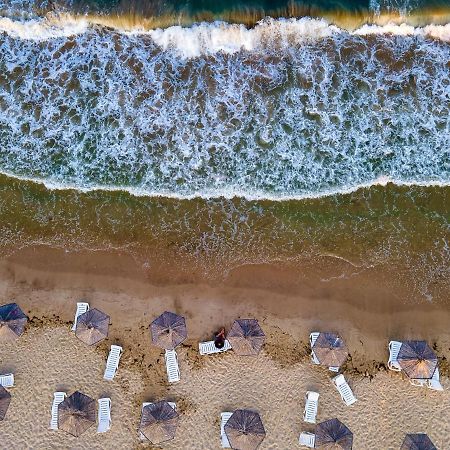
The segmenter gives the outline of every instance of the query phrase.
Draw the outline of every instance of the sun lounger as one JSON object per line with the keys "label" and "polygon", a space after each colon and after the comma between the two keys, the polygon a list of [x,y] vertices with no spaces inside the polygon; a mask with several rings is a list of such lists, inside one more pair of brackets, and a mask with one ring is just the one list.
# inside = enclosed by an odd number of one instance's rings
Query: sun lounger
{"label": "sun lounger", "polygon": [[426,380],[428,381],[428,387],[431,389],[439,391],[443,391],[444,390],[440,382],[439,377],[439,371],[437,367],[433,375],[433,376],[430,380]]}
{"label": "sun lounger", "polygon": [[389,355],[388,366],[390,370],[396,371],[400,371],[402,370],[397,360],[397,357],[399,353],[402,343],[403,342],[395,341],[390,341],[389,344]]}
{"label": "sun lounger", "polygon": [[228,340],[225,340],[224,347],[222,348],[217,348],[214,343],[214,341],[200,342],[199,345],[199,349],[200,355],[208,355],[212,354],[221,353],[231,349],[232,348]]}
{"label": "sun lounger", "polygon": [[410,384],[417,387],[424,387],[428,386],[429,379],[410,379]]}
{"label": "sun lounger", "polygon": [[111,398],[102,398],[98,400],[98,424],[97,433],[101,433],[106,432],[111,428]]}
{"label": "sun lounger", "polygon": [[316,422],[316,418],[317,414],[318,406],[319,393],[314,392],[310,391],[307,391],[306,396],[306,400],[304,412],[304,421],[308,423],[315,424]]}
{"label": "sun lounger", "polygon": [[229,420],[233,413],[231,412],[224,412],[222,413],[221,414],[221,428],[220,432],[221,434],[221,442],[222,448],[231,448],[228,438],[225,432],[224,428],[228,420]]}
{"label": "sun lounger", "polygon": [[[319,332],[314,332],[310,334],[311,357],[313,363],[320,366],[320,362],[315,354],[313,350],[314,343],[315,343],[320,334]],[[339,367],[329,367],[329,370],[335,372],[339,372]]]}
{"label": "sun lounger", "polygon": [[0,375],[0,385],[4,387],[5,388],[10,388],[14,387],[14,375],[12,374],[6,374],[4,375]]}
{"label": "sun lounger", "polygon": [[74,320],[74,323],[72,327],[72,331],[74,331],[76,330],[77,322],[78,317],[82,314],[83,314],[89,310],[89,304],[84,302],[78,302]]}
{"label": "sun lounger", "polygon": [[335,385],[339,392],[343,401],[344,401],[347,406],[354,404],[357,400],[354,395],[350,387],[344,377],[344,375],[340,374],[332,380],[334,385]]}
{"label": "sun lounger", "polygon": [[122,347],[115,345],[111,345],[110,351],[107,359],[106,366],[104,374],[104,379],[109,381],[113,380],[114,377],[118,368],[119,363],[121,355],[123,351]]}
{"label": "sun lounger", "polygon": [[312,351],[314,344],[315,343],[320,334],[319,332],[314,332],[310,334],[310,338],[311,354],[311,358],[314,364],[319,365],[320,363],[315,354],[313,350]]}
{"label": "sun lounger", "polygon": [[65,400],[66,396],[66,392],[55,392],[53,401],[52,405],[51,414],[50,429],[55,430],[59,429],[58,428],[58,405]]}
{"label": "sun lounger", "polygon": [[177,355],[175,350],[165,350],[165,359],[168,379],[169,383],[177,382],[180,381],[180,374]]}
{"label": "sun lounger", "polygon": [[315,434],[308,432],[302,432],[300,435],[299,440],[299,444],[310,448],[314,448],[315,446]]}

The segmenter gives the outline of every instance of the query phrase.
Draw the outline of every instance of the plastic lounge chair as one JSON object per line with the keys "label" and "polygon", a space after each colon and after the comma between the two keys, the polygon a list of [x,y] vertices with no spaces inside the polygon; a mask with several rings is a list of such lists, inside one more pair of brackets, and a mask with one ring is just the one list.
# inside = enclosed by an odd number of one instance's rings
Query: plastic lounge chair
{"label": "plastic lounge chair", "polygon": [[98,400],[98,424],[97,433],[101,433],[106,432],[111,428],[111,398],[102,398]]}
{"label": "plastic lounge chair", "polygon": [[232,416],[233,412],[224,412],[222,413],[221,414],[221,427],[220,431],[221,435],[221,442],[222,448],[231,448],[228,438],[225,432],[224,428],[227,422],[230,418]]}
{"label": "plastic lounge chair", "polygon": [[106,366],[104,374],[104,379],[109,381],[113,380],[114,377],[118,368],[119,363],[121,355],[123,351],[122,347],[115,345],[111,345],[110,351],[107,359]]}
{"label": "plastic lounge chair", "polygon": [[55,392],[53,401],[52,405],[51,414],[50,429],[55,430],[59,429],[58,428],[58,405],[65,400],[66,396],[66,392]]}
{"label": "plastic lounge chair", "polygon": [[165,350],[165,359],[168,379],[169,383],[177,382],[180,381],[180,374],[177,355],[175,350]]}
{"label": "plastic lounge chair", "polygon": [[14,375],[12,374],[6,374],[4,375],[0,375],[0,385],[4,387],[5,388],[10,388],[14,387]]}
{"label": "plastic lounge chair", "polygon": [[320,363],[315,354],[313,350],[314,343],[315,343],[320,334],[319,332],[311,332],[309,340],[310,340],[311,352],[311,358],[313,363],[317,365],[321,364]]}
{"label": "plastic lounge chair", "polygon": [[[310,334],[311,357],[313,363],[320,366],[320,362],[315,354],[313,350],[314,343],[315,343],[320,334],[320,332],[314,332]],[[329,370],[335,372],[339,372],[339,367],[329,367]]]}
{"label": "plastic lounge chair", "polygon": [[354,395],[350,387],[344,377],[344,375],[340,374],[332,380],[334,385],[335,385],[338,390],[340,394],[342,399],[347,406],[354,404],[357,400]]}
{"label": "plastic lounge chair", "polygon": [[72,331],[74,331],[76,330],[77,322],[78,317],[89,310],[89,304],[84,302],[77,302],[77,307],[74,320],[74,323],[72,327]]}
{"label": "plastic lounge chair", "polygon": [[388,366],[390,370],[396,371],[400,371],[402,370],[397,360],[397,357],[399,353],[402,343],[403,342],[395,341],[390,341],[389,344],[389,355]]}
{"label": "plastic lounge chair", "polygon": [[315,424],[316,422],[316,418],[318,409],[318,405],[319,393],[314,392],[310,391],[307,391],[306,396],[306,400],[304,412],[304,416],[303,420],[308,423]]}
{"label": "plastic lounge chair", "polygon": [[417,387],[424,387],[428,386],[429,379],[410,379],[410,384]]}
{"label": "plastic lounge chair", "polygon": [[431,389],[439,391],[443,391],[444,390],[440,382],[439,377],[439,371],[437,367],[434,373],[432,378],[430,380],[426,380],[428,381],[428,387]]}
{"label": "plastic lounge chair", "polygon": [[[139,436],[142,441],[144,441],[148,442],[148,440],[142,432],[139,432]],[[176,412],[176,403],[172,402],[166,402],[173,408]],[[142,408],[141,412],[143,410],[145,406],[152,404],[152,402],[145,402],[142,404]]]}
{"label": "plastic lounge chair", "polygon": [[223,348],[218,348],[215,346],[214,341],[200,342],[199,345],[199,349],[200,355],[208,355],[212,354],[221,353],[231,349],[232,348],[228,340],[225,340]]}
{"label": "plastic lounge chair", "polygon": [[302,432],[300,435],[299,440],[299,444],[310,448],[314,448],[315,446],[315,434],[308,432]]}

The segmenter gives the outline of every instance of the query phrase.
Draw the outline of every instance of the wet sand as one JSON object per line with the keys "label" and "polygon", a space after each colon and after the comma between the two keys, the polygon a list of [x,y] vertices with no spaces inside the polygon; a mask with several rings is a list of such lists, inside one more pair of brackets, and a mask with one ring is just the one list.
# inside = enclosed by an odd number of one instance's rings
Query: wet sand
{"label": "wet sand", "polygon": [[[405,432],[427,432],[439,448],[445,448],[450,431],[448,419],[449,413],[450,307],[447,301],[414,303],[408,300],[408,286],[393,288],[389,281],[396,273],[379,273],[374,269],[361,271],[347,262],[334,257],[324,258],[319,264],[294,268],[272,265],[238,267],[220,283],[208,284],[200,272],[176,278],[176,266],[171,273],[143,265],[128,255],[109,252],[84,252],[72,253],[41,247],[20,250],[0,262],[0,294],[3,302],[16,301],[32,319],[25,335],[19,340],[1,348],[0,373],[15,372],[16,385],[7,418],[1,425],[2,434],[18,448],[137,448],[141,446],[136,433],[142,401],[166,398],[176,401],[183,415],[176,439],[164,448],[219,448],[219,415],[221,411],[241,407],[259,409],[268,435],[261,448],[295,448],[300,431],[313,429],[301,421],[304,394],[307,389],[318,389],[321,395],[318,421],[338,416],[355,434],[354,449],[399,448]],[[94,427],[77,440],[64,433],[48,431],[52,393],[62,387],[70,393],[78,389],[95,398],[111,394],[113,427],[109,433],[97,436]],[[403,376],[386,371],[387,345],[389,339],[424,338],[434,345],[439,356],[444,392],[439,393],[411,386]],[[330,381],[331,373],[310,364],[307,342],[309,333],[314,330],[338,331],[348,344],[352,356],[344,368],[359,402],[351,408],[345,407]],[[263,353],[256,358],[239,358],[232,353],[200,358],[197,351],[197,341],[208,339],[220,325],[228,327],[237,317],[257,317],[268,336]],[[149,322],[164,310],[171,310],[186,316],[189,338],[178,350],[182,376],[181,383],[167,386],[163,353],[150,345]],[[111,316],[110,337],[96,348],[85,347],[70,331],[76,300],[85,299]],[[117,378],[111,384],[101,379],[107,352],[111,343],[120,343],[125,349]]]}

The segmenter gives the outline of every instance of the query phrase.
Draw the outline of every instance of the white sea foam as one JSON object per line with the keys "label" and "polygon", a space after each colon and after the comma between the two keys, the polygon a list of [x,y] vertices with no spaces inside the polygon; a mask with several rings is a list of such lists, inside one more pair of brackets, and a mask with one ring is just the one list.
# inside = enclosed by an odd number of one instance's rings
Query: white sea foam
{"label": "white sea foam", "polygon": [[448,184],[450,179],[449,155],[450,127],[450,46],[445,42],[448,25],[440,28],[439,40],[429,38],[438,28],[418,29],[389,26],[381,33],[371,26],[351,34],[317,19],[265,21],[252,30],[225,24],[205,24],[186,29],[177,28],[128,33],[85,26],[67,35],[53,31],[39,34],[34,26],[27,28],[32,35],[43,39],[24,39],[22,33],[7,31],[0,39],[0,172],[44,182],[48,187],[127,190],[137,195],[159,195],[187,198],[195,197],[302,198],[346,192],[387,179],[399,184]]}

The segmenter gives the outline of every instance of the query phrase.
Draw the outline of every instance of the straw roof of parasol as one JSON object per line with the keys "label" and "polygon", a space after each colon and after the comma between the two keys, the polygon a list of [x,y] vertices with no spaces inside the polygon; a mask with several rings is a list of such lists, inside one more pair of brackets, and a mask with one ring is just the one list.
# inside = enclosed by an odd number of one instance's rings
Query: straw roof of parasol
{"label": "straw roof of parasol", "polygon": [[0,306],[0,338],[10,339],[19,337],[23,332],[26,324],[28,320],[28,318],[16,303],[12,303]]}
{"label": "straw roof of parasol", "polygon": [[328,367],[340,367],[346,360],[348,356],[348,350],[344,342],[337,334],[325,332],[326,333],[320,333],[312,348],[321,365],[324,365]]}
{"label": "straw roof of parasol", "polygon": [[259,353],[265,342],[265,335],[258,322],[256,319],[240,319],[235,320],[227,336],[227,339],[230,343],[233,349],[238,355],[247,356],[257,355]]}
{"label": "straw roof of parasol", "polygon": [[317,425],[315,433],[316,434],[315,447],[326,450],[351,450],[353,443],[353,433],[341,422],[337,419],[330,419]]}
{"label": "straw roof of parasol", "polygon": [[407,434],[404,440],[400,450],[437,450],[437,449],[432,442],[429,437],[425,434]]}
{"label": "straw roof of parasol", "polygon": [[187,330],[185,320],[185,318],[174,313],[166,311],[155,319],[150,325],[152,341],[154,345],[167,350],[173,350],[178,345],[182,343],[187,337]]}
{"label": "straw roof of parasol", "polygon": [[0,384],[0,421],[2,421],[5,417],[7,411],[11,400],[11,396],[7,390],[2,386]]}
{"label": "straw roof of parasol", "polygon": [[438,363],[437,357],[433,350],[428,345],[425,341],[403,341],[397,359],[400,366],[409,378],[416,379],[428,379],[432,378]]}
{"label": "straw roof of parasol", "polygon": [[167,401],[159,401],[159,402],[148,404],[143,408],[139,430],[148,440],[154,444],[158,444],[172,439],[175,437],[176,431],[178,425],[179,417],[178,413],[171,407]]}
{"label": "straw roof of parasol", "polygon": [[58,428],[76,437],[80,436],[83,433],[96,422],[96,403],[94,399],[78,391],[77,391],[65,399],[58,407]]}
{"label": "straw roof of parasol", "polygon": [[248,410],[236,410],[229,419],[225,425],[224,430],[232,449],[247,450],[253,450],[257,449],[265,437],[265,430],[259,414],[256,412]]}
{"label": "straw roof of parasol", "polygon": [[104,339],[108,336],[108,332],[110,317],[101,311],[95,308],[89,310],[78,317],[76,331],[76,336],[81,340],[87,344],[90,345],[96,344]]}

